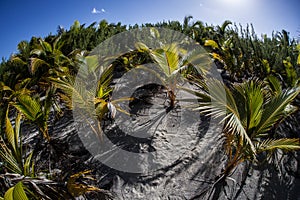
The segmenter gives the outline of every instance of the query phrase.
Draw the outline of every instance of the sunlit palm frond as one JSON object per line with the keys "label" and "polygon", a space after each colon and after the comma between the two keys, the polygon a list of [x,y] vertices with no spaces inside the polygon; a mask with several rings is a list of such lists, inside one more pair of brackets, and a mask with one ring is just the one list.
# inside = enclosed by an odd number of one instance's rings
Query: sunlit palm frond
{"label": "sunlit palm frond", "polygon": [[37,99],[34,99],[28,95],[22,95],[18,96],[18,102],[14,104],[14,108],[15,107],[22,113],[26,116],[26,118],[32,121],[34,121],[38,119],[42,113],[42,110],[41,105]]}
{"label": "sunlit palm frond", "polygon": [[13,64],[21,66],[24,65],[28,64],[27,63],[19,57],[17,56],[13,56],[10,60]]}
{"label": "sunlit palm frond", "polygon": [[175,43],[171,43],[173,44],[166,45],[164,49],[165,53],[165,58],[167,59],[168,67],[169,65],[169,70],[171,74],[176,70],[180,68],[182,66],[179,66],[180,56],[180,51],[179,46]]}
{"label": "sunlit palm frond", "polygon": [[40,67],[44,66],[48,66],[48,63],[43,60],[39,58],[31,58],[31,61],[30,70],[32,74],[36,74],[35,73]]}
{"label": "sunlit palm frond", "polygon": [[6,191],[5,196],[4,194],[4,199],[7,200],[28,200],[28,198],[26,194],[24,189],[25,187],[22,183],[21,181],[17,183],[17,184]]}
{"label": "sunlit palm frond", "polygon": [[234,90],[236,91],[233,91],[234,97],[237,104],[237,105],[238,110],[239,108],[240,118],[249,136],[251,135],[251,130],[258,125],[261,119],[263,109],[262,108],[264,102],[263,87],[262,83],[258,81],[247,81],[246,83],[234,85]]}
{"label": "sunlit palm frond", "polygon": [[48,134],[48,126],[47,124],[49,111],[47,107],[42,108],[41,100],[37,98],[32,98],[31,96],[27,95],[23,94],[25,95],[20,95],[17,97],[18,101],[12,105],[20,112],[29,120],[37,124],[37,125],[44,136],[49,142],[50,138]]}
{"label": "sunlit palm frond", "polygon": [[97,95],[95,95],[99,98],[102,98],[106,100],[108,99],[109,95],[112,91],[113,90],[110,86],[112,80],[113,74],[113,68],[111,64],[108,68],[104,69],[101,67],[99,70],[100,78],[98,82],[97,89]]}
{"label": "sunlit palm frond", "polygon": [[180,68],[179,69],[183,68],[183,66],[192,66],[192,69],[197,73],[195,74],[199,74],[203,76],[206,76],[211,69],[213,65],[211,59],[210,60],[208,53],[203,49],[197,48],[193,50],[192,50],[185,54],[183,56],[180,60],[179,64]]}
{"label": "sunlit palm frond", "polygon": [[204,46],[208,46],[213,48],[214,49],[218,49],[219,47],[219,45],[217,44],[218,43],[213,40],[206,40],[204,44]]}
{"label": "sunlit palm frond", "polygon": [[282,93],[282,86],[279,80],[274,76],[271,75],[267,77],[266,81],[269,87],[268,87],[271,91],[271,92],[274,96],[279,94]]}
{"label": "sunlit palm frond", "polygon": [[16,152],[16,148],[17,148],[15,141],[16,141],[15,136],[16,136],[15,133],[14,129],[12,125],[8,116],[8,113],[9,109],[7,109],[5,123],[6,127],[5,128],[5,133],[8,141],[12,148],[13,148],[14,152]]}
{"label": "sunlit palm frond", "polygon": [[24,176],[34,177],[35,176],[34,163],[32,159],[33,153],[33,151],[32,151],[25,160],[23,167],[23,172]]}
{"label": "sunlit palm frond", "polygon": [[39,41],[41,48],[42,46],[43,51],[48,52],[46,53],[51,52],[53,51],[53,49],[50,43],[49,43],[42,39],[40,39]]}
{"label": "sunlit palm frond", "polygon": [[33,177],[35,173],[34,174],[34,170],[32,158],[33,152],[31,152],[28,156],[23,150],[21,139],[21,121],[22,117],[21,113],[18,112],[18,113],[14,121],[14,128],[8,116],[8,112],[7,112],[5,121],[6,121],[5,135],[6,137],[4,141],[0,135],[0,156],[3,161],[5,161],[6,165],[5,166],[10,172],[15,173],[26,176],[30,176]]}
{"label": "sunlit palm frond", "polygon": [[289,151],[300,150],[300,139],[298,138],[282,138],[280,139],[268,139],[263,141],[259,143],[257,143],[256,148],[258,152],[269,151],[273,151],[279,149],[286,151]]}
{"label": "sunlit palm frond", "polygon": [[113,71],[114,69],[113,65],[109,65],[108,67],[100,66],[97,68],[97,72],[100,76],[99,81],[103,83],[108,80],[112,81],[111,80],[113,75]]}
{"label": "sunlit palm frond", "polygon": [[98,57],[95,55],[89,55],[91,56],[87,56],[84,58],[85,62],[88,72],[89,73],[96,72],[94,71],[98,68],[99,64]]}
{"label": "sunlit palm frond", "polygon": [[179,52],[177,44],[171,44],[163,47],[162,49],[150,50],[150,54],[154,61],[155,60],[156,61],[158,65],[164,73],[165,75],[170,76],[171,76],[172,73],[179,68]]}
{"label": "sunlit palm frond", "polygon": [[293,89],[288,89],[279,94],[271,99],[270,101],[265,103],[264,105],[264,109],[262,114],[260,123],[258,125],[256,131],[255,129],[256,135],[261,134],[266,132],[272,128],[274,124],[287,115],[286,111],[285,113],[286,108],[299,93],[300,92],[300,88],[291,88]]}
{"label": "sunlit palm frond", "polygon": [[14,154],[9,148],[3,140],[1,136],[0,139],[0,156],[3,161],[5,161],[7,169],[13,173],[22,174],[22,169],[19,164]]}
{"label": "sunlit palm frond", "polygon": [[88,108],[91,103],[93,103],[94,97],[95,95],[90,91],[83,87],[84,84],[80,84],[79,80],[75,82],[70,78],[66,77],[62,77],[60,78],[51,78],[51,82],[58,88],[62,90],[65,95],[66,96],[63,95],[67,101],[67,102],[71,103],[72,102],[76,104],[79,108]]}
{"label": "sunlit palm frond", "polygon": [[[225,86],[222,82],[214,79],[205,81],[208,89],[207,93],[212,102],[208,102],[210,103],[200,101],[199,107],[195,110],[200,110],[201,112],[209,115],[213,117],[220,118],[222,122],[225,122],[225,130],[230,133],[238,135],[245,142],[250,145],[251,149],[255,152],[254,146],[246,130],[245,125],[243,122],[240,111],[238,107],[236,96],[231,92],[229,88]],[[207,98],[206,96],[203,97]]]}

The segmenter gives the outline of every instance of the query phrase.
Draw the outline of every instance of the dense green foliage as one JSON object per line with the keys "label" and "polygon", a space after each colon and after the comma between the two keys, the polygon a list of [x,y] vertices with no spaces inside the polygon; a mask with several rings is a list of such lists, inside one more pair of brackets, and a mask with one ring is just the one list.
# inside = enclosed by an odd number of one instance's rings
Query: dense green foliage
{"label": "dense green foliage", "polygon": [[[228,164],[224,170],[223,175],[228,176],[238,164],[246,160],[251,161],[256,161],[256,154],[263,152],[273,153],[279,148],[287,151],[300,149],[299,139],[277,138],[269,132],[274,131],[275,127],[300,106],[294,100],[299,98],[300,56],[300,46],[295,40],[291,39],[285,30],[275,33],[270,38],[265,35],[258,37],[251,26],[243,28],[226,21],[220,26],[208,26],[199,21],[191,21],[192,17],[186,17],[183,23],[176,21],[171,21],[154,24],[145,24],[140,27],[160,27],[167,28],[184,33],[205,47],[220,70],[226,84],[216,83],[215,88],[226,87],[227,102],[223,102],[216,96],[212,96],[196,91],[202,99],[198,109],[204,113],[208,113],[217,110],[206,103],[211,99],[220,100],[219,104],[227,108],[226,113],[213,112],[218,117],[222,116],[228,124],[223,130],[226,137],[225,147],[228,154]],[[98,44],[116,34],[139,27],[138,25],[128,26],[120,24],[111,24],[103,20],[85,27],[76,20],[69,30],[65,30],[59,27],[56,34],[41,38],[32,37],[30,41],[21,41],[18,45],[18,53],[13,55],[7,60],[3,60],[0,67],[0,141],[1,145],[0,154],[0,173],[6,172],[19,174],[33,179],[23,181],[26,186],[24,190],[22,180],[5,192],[0,190],[0,195],[7,199],[15,199],[14,195],[21,195],[23,199],[27,199],[26,194],[34,198],[52,198],[46,195],[47,189],[42,192],[34,178],[38,178],[35,171],[33,153],[22,150],[21,129],[21,121],[30,122],[38,128],[46,143],[51,141],[51,133],[48,128],[49,118],[51,114],[59,118],[66,109],[72,109],[71,96],[76,91],[79,99],[82,94],[74,88],[74,78],[79,68],[88,62],[93,62],[93,57],[88,55]],[[176,99],[174,92],[176,84],[172,78],[183,69],[184,65],[179,66],[180,56],[175,44],[171,44],[159,50],[133,51],[121,56],[104,74],[99,81],[94,102],[98,119],[101,121],[107,113],[122,111],[115,102],[110,102],[109,98],[113,88],[110,84],[113,77],[114,70],[124,71],[150,61],[155,62],[166,72],[166,80],[169,84],[168,90],[170,101],[170,109],[174,107]],[[96,187],[75,183],[75,178],[88,172],[81,172],[69,177],[68,187],[58,190],[51,188],[59,193],[76,197],[90,191],[102,191]],[[194,74],[190,74],[189,80],[200,85],[206,84]],[[166,52],[173,53],[166,56],[166,60],[162,59]],[[40,179],[47,183],[55,184],[47,179]],[[174,60],[172,65],[165,61]],[[14,122],[14,128],[11,122],[12,118]],[[21,191],[15,194],[15,190]]]}

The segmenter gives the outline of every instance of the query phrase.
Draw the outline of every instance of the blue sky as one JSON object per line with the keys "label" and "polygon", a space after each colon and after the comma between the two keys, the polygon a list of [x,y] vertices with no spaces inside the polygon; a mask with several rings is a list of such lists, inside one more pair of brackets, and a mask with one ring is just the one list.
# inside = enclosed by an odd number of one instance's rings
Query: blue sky
{"label": "blue sky", "polygon": [[264,32],[270,35],[273,30],[280,30],[284,29],[290,32],[290,37],[299,37],[300,33],[300,4],[299,0],[164,0],[85,0],[51,0],[47,1],[27,0],[1,0],[0,5],[0,23],[1,27],[0,36],[0,58],[4,57],[8,58],[11,53],[16,52],[17,44],[22,40],[29,40],[33,36],[47,36],[50,32],[55,33],[59,24],[68,29],[76,19],[88,25],[93,22],[98,22],[103,19],[113,23],[122,22],[122,24],[149,23],[153,23],[165,20],[178,20],[182,22],[184,17],[191,14],[195,20],[200,20],[205,23],[217,25],[228,19],[234,22],[244,25],[247,23],[253,23],[256,31],[259,35]]}

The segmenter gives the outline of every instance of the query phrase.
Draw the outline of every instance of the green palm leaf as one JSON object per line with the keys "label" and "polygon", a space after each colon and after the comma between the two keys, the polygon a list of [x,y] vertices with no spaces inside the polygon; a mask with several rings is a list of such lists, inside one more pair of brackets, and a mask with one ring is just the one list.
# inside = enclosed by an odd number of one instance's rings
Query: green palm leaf
{"label": "green palm leaf", "polygon": [[31,58],[31,66],[30,70],[31,68],[31,73],[34,74],[35,74],[35,73],[40,67],[45,66],[49,66],[48,63],[43,60],[39,58]]}
{"label": "green palm leaf", "polygon": [[286,151],[300,150],[300,139],[298,138],[291,139],[289,138],[284,138],[280,139],[269,139],[262,142],[255,148],[257,148],[259,152],[266,151],[273,151],[277,149],[280,149]]}
{"label": "green palm leaf", "polygon": [[272,93],[276,95],[280,94],[282,91],[282,87],[280,82],[275,76],[270,75],[269,77],[268,75],[267,81],[267,85],[268,83],[270,90],[271,88]]}
{"label": "green palm leaf", "polygon": [[169,44],[171,45],[167,45],[161,49],[153,50],[155,51],[150,51],[150,54],[152,57],[157,63],[164,73],[166,75],[169,77],[173,72],[174,71],[179,68],[179,53],[178,46],[175,44]]}
{"label": "green palm leaf", "polygon": [[235,99],[237,102],[239,110],[239,112],[241,115],[241,120],[244,124],[244,126],[248,133],[248,135],[251,135],[251,129],[252,129],[257,126],[261,119],[262,113],[262,108],[264,100],[264,97],[262,91],[263,88],[261,83],[257,81],[249,81],[242,84],[235,85],[234,88],[238,93],[238,95],[234,90],[233,92],[235,95]]}
{"label": "green palm leaf", "polygon": [[41,103],[42,102],[37,99],[35,99],[28,95],[22,95],[18,96],[18,102],[15,103],[14,106],[17,110],[24,114],[25,117],[33,122],[35,122],[44,136],[49,142],[50,138],[48,134],[48,127],[47,123],[49,111],[50,110],[51,102],[49,103],[49,94],[47,98],[46,98],[44,110],[42,108]]}
{"label": "green palm leaf", "polygon": [[[222,122],[226,121],[225,128],[229,133],[233,134],[237,134],[243,140],[248,144],[249,144],[253,152],[256,152],[253,144],[247,133],[237,105],[235,97],[231,91],[221,82],[215,79],[211,79],[206,82],[207,86],[209,89],[209,96],[211,99],[212,103],[200,103],[199,108],[195,110],[200,110],[201,112],[206,113],[214,117],[223,117]],[[228,98],[224,98],[224,89],[227,97]]]}
{"label": "green palm leaf", "polygon": [[51,44],[50,44],[47,42],[41,39],[39,41],[41,46],[45,52],[52,52],[52,48]]}
{"label": "green palm leaf", "polygon": [[7,146],[1,137],[0,138],[0,156],[2,160],[6,162],[7,165],[6,166],[11,172],[19,174],[22,174],[22,170],[18,162],[14,156],[12,152]]}
{"label": "green palm leaf", "polygon": [[14,141],[16,145],[15,146],[19,148],[20,147],[19,142],[20,144],[20,138],[21,140],[20,136],[21,122],[22,117],[21,113],[18,113],[18,114],[15,120],[15,135],[14,137],[15,141]]}
{"label": "green palm leaf", "polygon": [[13,64],[21,66],[24,65],[28,64],[20,58],[21,57],[15,56],[10,59],[10,60]]}
{"label": "green palm leaf", "polygon": [[16,151],[16,145],[15,140],[16,142],[15,136],[15,132],[11,123],[9,119],[8,114],[9,109],[7,109],[6,119],[5,121],[6,127],[5,131],[7,139],[9,143],[12,147],[14,151],[15,153]]}
{"label": "green palm leaf", "polygon": [[40,104],[38,100],[34,99],[28,95],[21,95],[19,96],[18,97],[18,102],[13,105],[20,111],[20,112],[24,114],[26,118],[32,121],[36,121],[40,116],[42,113],[41,105]]}
{"label": "green palm leaf", "polygon": [[92,108],[91,104],[93,104],[94,96],[95,96],[93,92],[91,91],[85,90],[87,89],[82,86],[85,84],[81,84],[79,80],[74,83],[74,82],[71,78],[65,77],[61,77],[63,78],[52,78],[50,79],[53,84],[58,88],[59,88],[64,91],[65,96],[60,94],[60,95],[64,97],[65,101],[69,104],[70,108],[74,102],[79,108],[84,109]]}
{"label": "green palm leaf", "polygon": [[22,182],[18,182],[15,186],[11,188],[6,192],[4,196],[4,200],[28,200],[28,198],[24,190],[24,186],[23,186]]}
{"label": "green palm leaf", "polygon": [[99,65],[98,57],[94,55],[92,56],[86,56],[85,59],[88,69],[89,73],[94,72]]}
{"label": "green palm leaf", "polygon": [[288,89],[277,96],[274,97],[268,102],[264,105],[264,110],[261,117],[261,120],[257,127],[256,131],[256,135],[261,134],[266,132],[278,121],[283,118],[286,114],[285,110],[286,108],[299,93],[300,89],[298,88],[291,88],[293,89]]}
{"label": "green palm leaf", "polygon": [[219,47],[219,45],[217,44],[218,43],[213,40],[206,40],[204,44],[204,46],[208,46],[213,48],[214,49],[218,49]]}
{"label": "green palm leaf", "polygon": [[105,69],[101,68],[99,74],[101,74],[101,76],[98,82],[97,91],[97,96],[98,98],[102,98],[106,100],[108,99],[109,95],[112,91],[112,88],[110,86],[113,75],[113,69],[112,65]]}
{"label": "green palm leaf", "polygon": [[34,175],[34,163],[32,162],[33,150],[28,156],[25,161],[24,166],[24,176],[29,176],[33,177]]}

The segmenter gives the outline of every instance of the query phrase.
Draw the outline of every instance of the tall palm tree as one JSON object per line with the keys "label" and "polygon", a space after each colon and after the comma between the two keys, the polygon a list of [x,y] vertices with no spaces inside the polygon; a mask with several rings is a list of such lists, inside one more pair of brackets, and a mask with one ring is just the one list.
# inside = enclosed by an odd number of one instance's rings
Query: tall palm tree
{"label": "tall palm tree", "polygon": [[189,23],[192,18],[193,20],[193,17],[189,15],[189,16],[184,17],[183,23],[182,26],[182,32],[186,34],[190,34],[191,30],[191,27]]}

